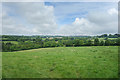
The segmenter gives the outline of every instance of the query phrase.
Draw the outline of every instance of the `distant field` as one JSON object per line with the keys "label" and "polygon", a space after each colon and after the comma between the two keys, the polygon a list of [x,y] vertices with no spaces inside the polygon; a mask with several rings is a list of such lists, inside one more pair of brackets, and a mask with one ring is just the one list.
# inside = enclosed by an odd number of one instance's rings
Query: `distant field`
{"label": "distant field", "polygon": [[[105,38],[99,38],[100,42],[101,41],[103,40],[104,42]],[[110,40],[114,40],[118,38],[116,38],[107,38]]]}
{"label": "distant field", "polygon": [[18,44],[18,42],[16,41],[3,41],[4,43],[8,43],[9,42],[14,44]]}
{"label": "distant field", "polygon": [[118,76],[118,47],[116,46],[99,46],[93,47],[65,47],[49,48],[45,48],[29,50],[14,52],[4,52],[2,53],[3,57],[2,56],[3,61],[2,68],[2,74],[3,78],[117,78]]}
{"label": "distant field", "polygon": [[[98,38],[100,42],[101,41],[105,41],[105,38]],[[108,40],[116,40],[118,38],[108,38]],[[94,39],[91,40],[94,41]]]}

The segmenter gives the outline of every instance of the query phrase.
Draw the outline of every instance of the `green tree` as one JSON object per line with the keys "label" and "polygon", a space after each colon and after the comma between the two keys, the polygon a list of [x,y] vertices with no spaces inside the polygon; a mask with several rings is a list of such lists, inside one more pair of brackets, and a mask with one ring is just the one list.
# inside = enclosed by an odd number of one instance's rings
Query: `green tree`
{"label": "green tree", "polygon": [[100,46],[104,46],[105,45],[104,41],[101,41],[100,44]]}
{"label": "green tree", "polygon": [[99,46],[99,39],[97,38],[95,38],[94,43],[95,46]]}
{"label": "green tree", "polygon": [[109,46],[110,45],[110,41],[107,39],[105,42],[105,46]]}
{"label": "green tree", "polygon": [[87,46],[92,46],[92,41],[91,40],[87,40],[85,44]]}
{"label": "green tree", "polygon": [[119,37],[116,41],[117,46],[120,46],[120,39]]}
{"label": "green tree", "polygon": [[82,40],[79,41],[80,46],[83,46],[84,45],[84,41]]}
{"label": "green tree", "polygon": [[80,46],[80,44],[79,39],[75,39],[74,42],[74,46]]}
{"label": "green tree", "polygon": [[72,40],[68,40],[66,43],[67,48],[69,46],[73,46],[73,44]]}

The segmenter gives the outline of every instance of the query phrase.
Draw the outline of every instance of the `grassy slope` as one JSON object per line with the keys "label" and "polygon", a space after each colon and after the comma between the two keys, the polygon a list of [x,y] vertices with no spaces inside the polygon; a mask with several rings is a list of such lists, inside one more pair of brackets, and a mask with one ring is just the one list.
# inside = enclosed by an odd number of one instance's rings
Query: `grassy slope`
{"label": "grassy slope", "polygon": [[66,48],[63,47],[59,48],[50,48],[36,49],[23,51],[15,52],[3,52],[3,69],[2,74],[3,72],[3,78],[25,78],[65,78],[108,78],[117,77],[118,69],[118,47],[68,47]]}
{"label": "grassy slope", "polygon": [[2,77],[2,52],[0,52],[0,80]]}

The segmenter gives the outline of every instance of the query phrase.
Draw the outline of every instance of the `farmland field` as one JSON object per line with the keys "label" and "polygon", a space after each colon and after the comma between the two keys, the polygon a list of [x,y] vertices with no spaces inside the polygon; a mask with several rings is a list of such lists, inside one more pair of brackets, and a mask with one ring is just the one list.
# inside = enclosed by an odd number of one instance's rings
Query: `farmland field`
{"label": "farmland field", "polygon": [[2,52],[0,52],[0,80],[2,77]]}
{"label": "farmland field", "polygon": [[64,47],[46,48],[36,49],[30,50],[26,50],[14,52],[3,52],[2,55],[3,62],[2,63],[2,74],[3,78],[117,78],[118,76],[118,47],[116,46],[90,46],[88,47]]}
{"label": "farmland field", "polygon": [[18,42],[16,41],[4,41],[4,43],[9,43],[10,42],[14,44],[18,44]]}

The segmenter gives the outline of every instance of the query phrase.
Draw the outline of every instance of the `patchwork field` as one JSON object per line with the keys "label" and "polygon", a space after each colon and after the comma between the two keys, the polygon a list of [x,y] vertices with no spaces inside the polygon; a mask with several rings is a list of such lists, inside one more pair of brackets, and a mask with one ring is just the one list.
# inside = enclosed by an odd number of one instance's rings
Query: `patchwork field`
{"label": "patchwork field", "polygon": [[0,52],[0,80],[2,77],[2,52]]}
{"label": "patchwork field", "polygon": [[117,78],[118,76],[118,47],[116,46],[93,46],[91,47],[65,47],[47,48],[35,49],[31,50],[27,50],[15,52],[3,52],[2,55],[2,77],[5,78]]}

